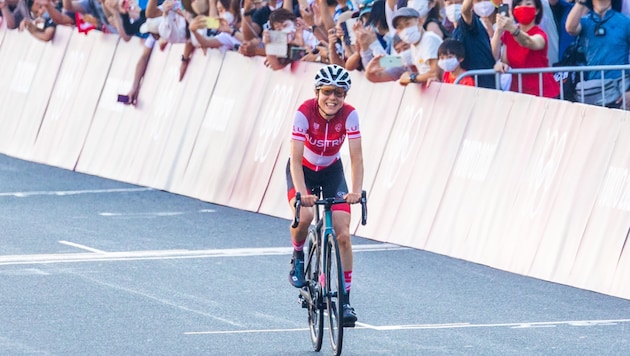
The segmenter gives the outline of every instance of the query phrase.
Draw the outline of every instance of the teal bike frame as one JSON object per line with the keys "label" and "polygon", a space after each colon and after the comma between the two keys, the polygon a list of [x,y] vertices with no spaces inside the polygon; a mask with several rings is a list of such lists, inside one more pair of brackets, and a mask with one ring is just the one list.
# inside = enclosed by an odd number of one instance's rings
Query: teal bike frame
{"label": "teal bike frame", "polygon": [[[345,282],[336,233],[333,228],[332,205],[346,203],[345,199],[321,198],[315,202],[315,224],[309,227],[306,244],[305,275],[307,285],[300,290],[299,301],[304,309],[308,309],[308,318],[312,344],[315,351],[320,351],[323,337],[324,309],[328,315],[330,342],[334,355],[341,355],[343,336],[343,305],[347,303],[347,296],[345,292]],[[363,190],[361,199],[362,215],[361,223],[365,225],[367,221],[367,205],[366,192]],[[301,195],[296,193],[296,214],[292,225],[293,229],[298,226],[301,204]],[[321,190],[317,189],[313,192],[319,196]]]}

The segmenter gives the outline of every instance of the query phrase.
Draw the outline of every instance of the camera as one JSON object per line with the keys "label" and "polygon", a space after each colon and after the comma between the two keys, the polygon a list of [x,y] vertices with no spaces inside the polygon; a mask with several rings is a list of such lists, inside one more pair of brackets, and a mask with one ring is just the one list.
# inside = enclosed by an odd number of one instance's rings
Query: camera
{"label": "camera", "polygon": [[606,32],[605,28],[601,26],[601,24],[597,23],[594,30],[594,35],[597,37],[605,36],[606,34]]}
{"label": "camera", "polygon": [[302,47],[299,47],[291,46],[290,49],[289,59],[293,61],[298,61],[303,57],[306,55],[306,49]]}

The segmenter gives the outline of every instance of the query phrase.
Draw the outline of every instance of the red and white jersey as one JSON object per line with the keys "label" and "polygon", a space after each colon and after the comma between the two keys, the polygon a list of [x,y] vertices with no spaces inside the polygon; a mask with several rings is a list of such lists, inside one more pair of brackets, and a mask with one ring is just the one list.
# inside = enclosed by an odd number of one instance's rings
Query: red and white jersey
{"label": "red and white jersey", "polygon": [[348,104],[344,103],[340,111],[332,119],[327,120],[322,117],[318,109],[317,98],[306,100],[299,108],[295,115],[292,132],[292,140],[303,141],[305,146],[302,164],[312,170],[318,171],[331,165],[340,158],[340,149],[346,137],[351,140],[360,138],[359,119],[355,108]]}

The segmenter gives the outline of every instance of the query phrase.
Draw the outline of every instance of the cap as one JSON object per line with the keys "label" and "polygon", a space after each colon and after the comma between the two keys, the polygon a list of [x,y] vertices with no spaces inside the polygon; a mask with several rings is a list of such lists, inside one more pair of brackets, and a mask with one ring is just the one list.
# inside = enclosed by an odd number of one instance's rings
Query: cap
{"label": "cap", "polygon": [[419,18],[420,16],[419,12],[413,8],[407,7],[403,7],[396,10],[392,19],[392,23],[396,28],[396,23],[399,18],[407,17],[408,18]]}
{"label": "cap", "polygon": [[358,17],[361,17],[366,14],[370,13],[375,0],[363,0],[359,6],[359,8],[360,10],[358,14]]}

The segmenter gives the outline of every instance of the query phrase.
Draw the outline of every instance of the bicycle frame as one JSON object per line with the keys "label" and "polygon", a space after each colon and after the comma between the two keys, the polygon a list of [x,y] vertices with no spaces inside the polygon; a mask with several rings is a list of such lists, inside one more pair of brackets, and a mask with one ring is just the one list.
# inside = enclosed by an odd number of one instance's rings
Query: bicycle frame
{"label": "bicycle frame", "polygon": [[[347,303],[347,299],[338,243],[333,225],[332,205],[346,203],[345,199],[327,198],[321,198],[321,188],[314,192],[320,197],[315,203],[314,226],[310,225],[307,237],[307,251],[305,271],[307,286],[300,289],[300,300],[303,308],[307,308],[309,316],[309,327],[314,350],[320,352],[323,335],[323,310],[328,309],[328,315],[331,346],[335,355],[341,354],[343,335],[343,305]],[[366,192],[363,190],[361,199],[362,213],[361,223],[365,225],[367,221],[367,205]],[[300,219],[301,195],[296,193],[296,212],[292,226],[294,228],[298,226]]]}

